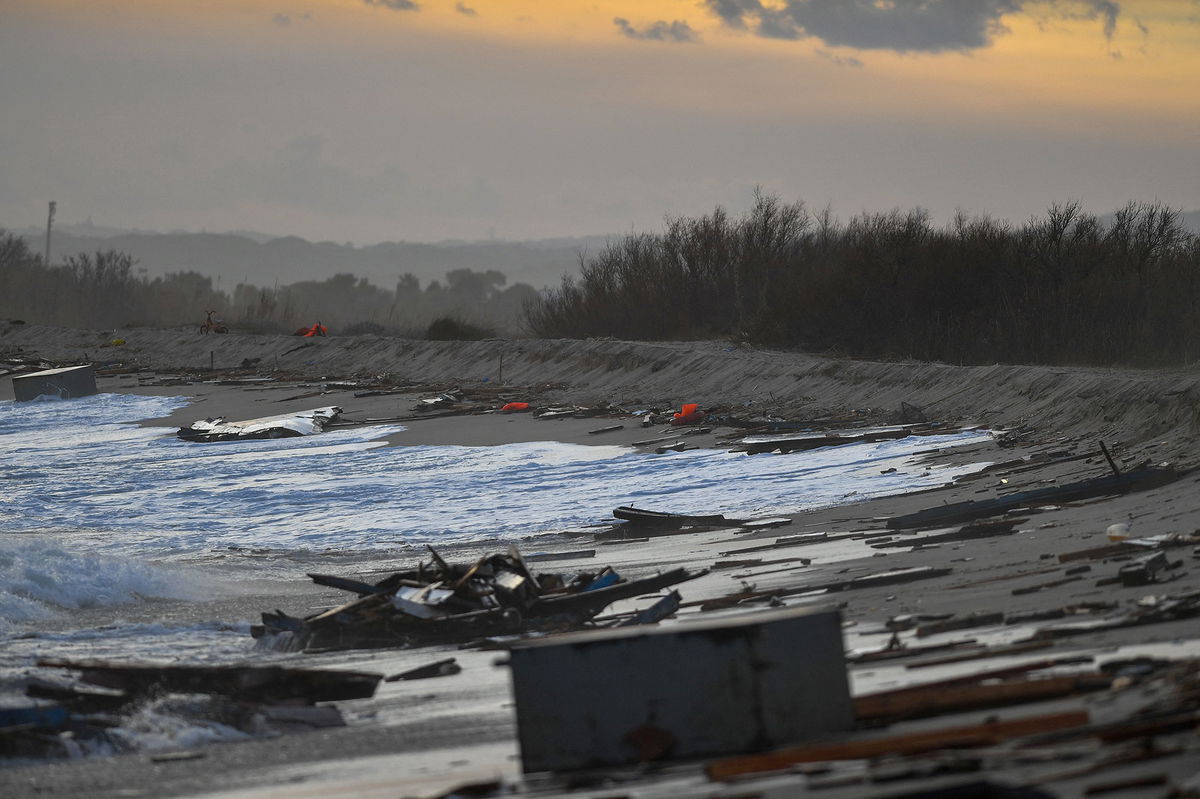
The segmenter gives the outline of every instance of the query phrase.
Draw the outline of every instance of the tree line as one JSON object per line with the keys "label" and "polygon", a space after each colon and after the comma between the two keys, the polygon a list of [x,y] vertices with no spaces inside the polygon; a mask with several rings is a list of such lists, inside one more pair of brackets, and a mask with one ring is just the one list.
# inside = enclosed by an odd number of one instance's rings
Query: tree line
{"label": "tree line", "polygon": [[62,264],[47,265],[20,237],[0,230],[0,316],[55,326],[91,328],[198,326],[210,309],[236,332],[287,333],[320,320],[334,334],[373,333],[423,337],[431,330],[469,337],[516,333],[525,306],[538,297],[537,291],[523,282],[506,287],[507,278],[501,271],[458,269],[447,272],[444,281],[434,280],[423,288],[412,274],[404,274],[391,291],[349,274],[338,274],[325,280],[301,281],[282,286],[262,287],[244,283],[227,292],[214,287],[212,278],[190,270],[150,279],[129,254],[111,250],[67,256]]}
{"label": "tree line", "polygon": [[704,217],[668,219],[663,232],[627,235],[590,258],[580,257],[580,274],[525,306],[526,328],[538,337],[611,337],[646,340],[728,337],[752,343],[871,358],[932,360],[956,363],[1005,363],[1163,365],[1190,363],[1200,358],[1200,238],[1182,225],[1179,213],[1158,203],[1131,202],[1106,220],[1083,211],[1077,202],[1055,204],[1044,214],[1016,227],[987,216],[958,215],[947,225],[938,228],[924,209],[860,214],[842,223],[827,210],[812,214],[802,202],[790,203],[758,191],[752,208],[738,219],[719,208]]}

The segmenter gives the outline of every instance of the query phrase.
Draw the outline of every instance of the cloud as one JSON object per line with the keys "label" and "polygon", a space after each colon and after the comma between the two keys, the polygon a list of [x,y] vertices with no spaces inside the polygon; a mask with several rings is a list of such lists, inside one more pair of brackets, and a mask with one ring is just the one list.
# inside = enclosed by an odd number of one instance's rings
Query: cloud
{"label": "cloud", "polygon": [[377,6],[399,11],[412,11],[419,10],[420,6],[411,0],[363,0],[364,3],[371,6]]}
{"label": "cloud", "polygon": [[689,25],[686,21],[677,20],[670,22],[659,20],[639,30],[632,26],[627,19],[617,17],[612,20],[622,35],[632,39],[681,42],[686,43],[699,41],[699,36]]}
{"label": "cloud", "polygon": [[478,15],[475,9],[467,6],[461,2],[454,5],[457,12],[464,15],[474,17]]}
{"label": "cloud", "polygon": [[763,37],[790,40],[813,37],[831,46],[841,46],[864,50],[890,50],[898,52],[933,52],[974,50],[988,46],[995,36],[1006,31],[1002,19],[1006,15],[1028,12],[1048,14],[1060,18],[1101,20],[1105,38],[1111,40],[1121,13],[1120,5],[1112,0],[782,0],[778,3],[759,0],[703,0],[705,6],[729,28],[748,31]]}

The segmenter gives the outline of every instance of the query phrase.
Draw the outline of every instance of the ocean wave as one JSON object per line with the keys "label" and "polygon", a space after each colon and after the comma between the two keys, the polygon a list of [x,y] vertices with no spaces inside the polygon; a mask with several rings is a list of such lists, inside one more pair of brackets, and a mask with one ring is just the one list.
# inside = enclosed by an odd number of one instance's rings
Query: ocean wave
{"label": "ocean wave", "polygon": [[139,428],[131,422],[173,408],[170,398],[107,395],[77,407],[51,403],[27,410],[0,410],[0,444],[12,455],[0,474],[11,512],[0,517],[0,532],[34,533],[59,527],[89,536],[104,553],[175,560],[238,547],[320,551],[377,551],[415,544],[521,538],[605,520],[614,507],[629,504],[682,513],[722,512],[730,516],[774,515],[943,484],[977,467],[926,467],[913,460],[922,451],[976,441],[986,433],[969,432],[821,449],[798,455],[748,455],[701,449],[655,456],[621,447],[535,442],[489,447],[439,446],[385,446],[381,439],[397,428],[367,426],[335,430],[314,436],[205,445],[181,441],[160,429]]}
{"label": "ocean wave", "polygon": [[191,577],[171,572],[142,561],[77,551],[66,542],[41,539],[27,542],[0,542],[0,632],[5,623],[33,621],[50,617],[60,610],[122,605],[147,597],[190,599],[197,597],[198,589]]}

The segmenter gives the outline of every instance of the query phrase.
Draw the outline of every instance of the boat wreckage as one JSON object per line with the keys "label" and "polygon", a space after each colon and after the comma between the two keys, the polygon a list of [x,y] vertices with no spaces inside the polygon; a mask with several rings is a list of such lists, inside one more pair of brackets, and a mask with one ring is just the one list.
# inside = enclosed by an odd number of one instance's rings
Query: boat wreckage
{"label": "boat wreckage", "polygon": [[[532,572],[515,546],[504,553],[485,555],[472,564],[449,564],[431,546],[432,563],[419,563],[415,569],[397,572],[374,584],[336,576],[308,574],[315,583],[358,594],[358,599],[301,619],[279,611],[262,613],[262,624],[251,627],[251,634],[273,648],[290,651],[315,651],[419,646],[460,643],[483,638],[575,629],[593,622],[596,616],[612,603],[653,593],[708,573],[680,568],[646,578],[627,581],[609,567],[572,576]],[[679,607],[680,595],[673,591],[643,611],[617,620],[613,624],[650,623],[670,615]]]}
{"label": "boat wreckage", "polygon": [[194,442],[219,442],[239,440],[272,439],[311,435],[323,432],[339,419],[343,409],[335,405],[288,414],[284,414],[241,421],[228,421],[223,417],[210,418],[198,421],[178,430],[178,438]]}

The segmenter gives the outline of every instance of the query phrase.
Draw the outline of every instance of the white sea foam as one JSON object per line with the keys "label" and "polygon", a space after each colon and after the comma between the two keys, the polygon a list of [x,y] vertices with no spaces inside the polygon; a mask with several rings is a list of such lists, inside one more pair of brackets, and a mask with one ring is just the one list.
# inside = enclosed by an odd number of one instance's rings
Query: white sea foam
{"label": "white sea foam", "polygon": [[361,427],[296,438],[206,445],[184,442],[160,430],[140,428],[130,423],[175,408],[176,399],[101,394],[75,403],[0,404],[0,445],[10,457],[0,473],[11,511],[0,518],[0,532],[35,532],[58,527],[86,532],[95,547],[149,558],[235,546],[317,550],[390,548],[401,542],[468,541],[486,537],[512,538],[604,520],[614,506],[630,504],[678,512],[722,512],[732,516],[783,513],[942,484],[970,468],[916,467],[911,457],[919,451],[976,440],[980,433],[913,438],[816,450],[799,455],[746,455],[704,449],[653,456],[617,447],[534,442],[495,447],[416,446],[384,447],[379,439],[399,428]]}

